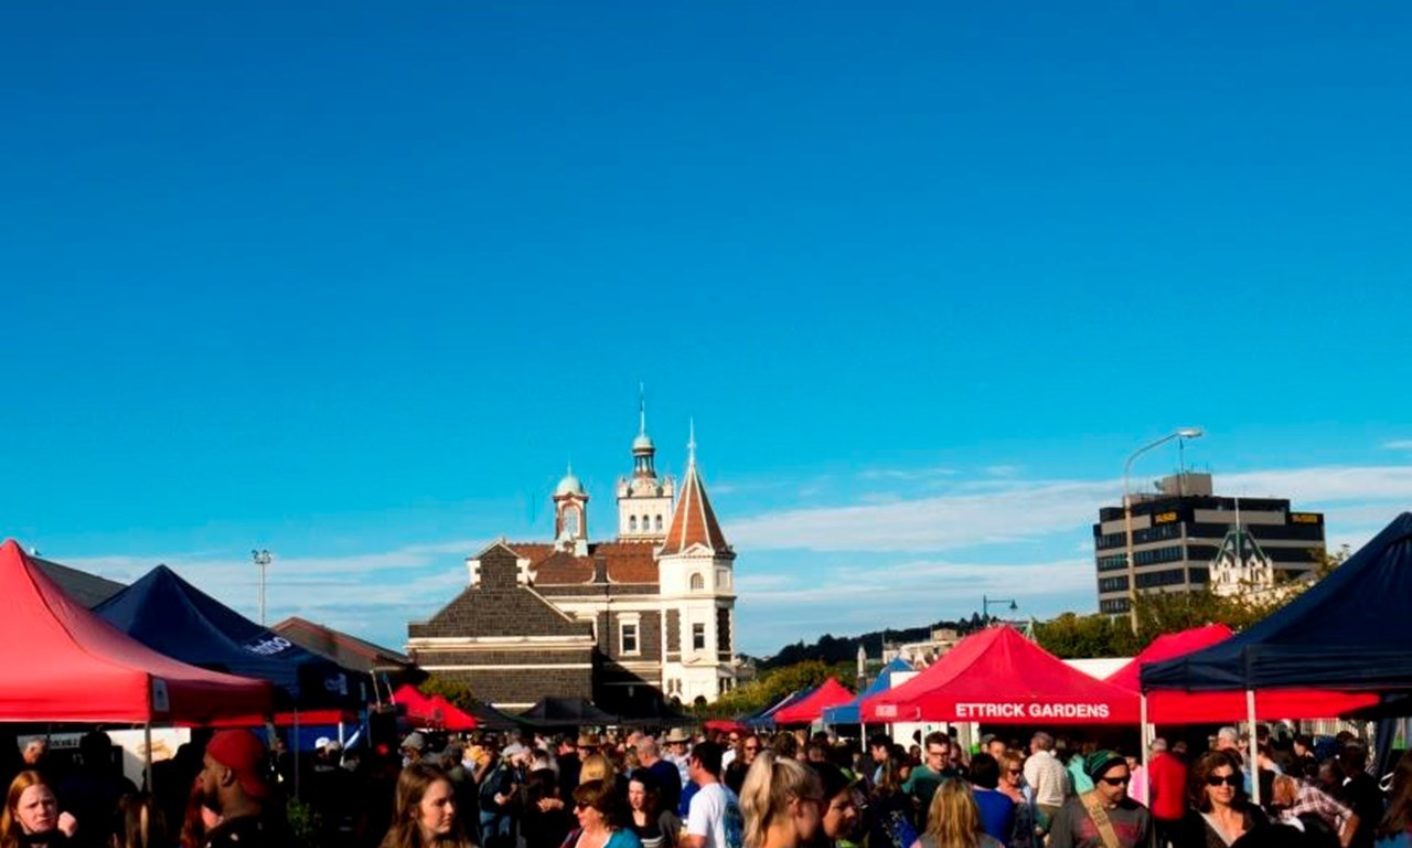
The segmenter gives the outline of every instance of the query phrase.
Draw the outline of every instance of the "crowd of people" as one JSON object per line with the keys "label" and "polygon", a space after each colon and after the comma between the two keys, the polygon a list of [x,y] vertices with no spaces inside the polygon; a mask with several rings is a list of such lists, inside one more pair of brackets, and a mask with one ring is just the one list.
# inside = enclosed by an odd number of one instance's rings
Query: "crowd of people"
{"label": "crowd of people", "polygon": [[1222,728],[1198,754],[1156,738],[1146,760],[1036,731],[1024,740],[989,735],[970,750],[945,733],[930,733],[908,748],[881,734],[861,744],[826,733],[730,731],[706,734],[629,732],[548,736],[526,732],[453,738],[410,732],[397,750],[348,751],[323,738],[312,761],[296,769],[291,753],[241,729],[200,734],[172,760],[154,766],[153,793],[140,792],[115,769],[109,737],[97,731],[84,735],[77,759],[63,768],[50,761],[43,739],[34,739],[19,753],[0,822],[0,848],[580,848],[1234,848],[1412,848],[1412,752],[1403,756],[1385,784],[1369,772],[1367,748],[1351,734],[1316,741],[1261,726],[1252,745],[1233,728]]}

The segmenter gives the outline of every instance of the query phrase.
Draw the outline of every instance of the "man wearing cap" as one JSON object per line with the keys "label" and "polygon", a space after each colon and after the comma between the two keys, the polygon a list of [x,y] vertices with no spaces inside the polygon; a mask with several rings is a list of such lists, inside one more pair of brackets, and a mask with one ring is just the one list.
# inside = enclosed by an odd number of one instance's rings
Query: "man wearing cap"
{"label": "man wearing cap", "polygon": [[223,818],[207,835],[206,848],[262,848],[287,845],[286,830],[273,805],[266,805],[271,790],[260,772],[267,756],[265,746],[250,732],[243,730],[225,730],[215,734],[207,745],[199,780],[204,803]]}
{"label": "man wearing cap", "polygon": [[1153,845],[1153,829],[1151,816],[1147,808],[1126,794],[1131,777],[1125,756],[1110,750],[1091,753],[1084,761],[1085,770],[1094,783],[1094,789],[1068,800],[1054,818],[1050,832],[1049,848],[1130,848]]}
{"label": "man wearing cap", "polygon": [[425,735],[418,731],[413,731],[404,738],[400,747],[403,758],[402,763],[404,767],[420,761],[426,747]]}

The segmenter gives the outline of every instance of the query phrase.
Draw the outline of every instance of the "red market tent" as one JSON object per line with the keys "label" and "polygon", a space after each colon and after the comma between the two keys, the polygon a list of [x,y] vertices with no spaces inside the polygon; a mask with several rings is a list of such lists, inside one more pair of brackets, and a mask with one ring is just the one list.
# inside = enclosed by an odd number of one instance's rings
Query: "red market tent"
{"label": "red market tent", "polygon": [[[1249,714],[1245,691],[1207,692],[1187,692],[1179,690],[1154,690],[1147,694],[1147,721],[1152,724],[1194,724],[1245,720]],[[1314,689],[1262,689],[1255,692],[1255,710],[1257,718],[1266,720],[1330,718],[1344,715],[1379,702],[1378,695],[1370,693],[1348,693]],[[1140,672],[1144,665],[1178,658],[1225,641],[1234,635],[1234,631],[1224,624],[1212,624],[1157,637],[1132,660],[1104,680],[1109,683],[1135,693],[1140,691]]]}
{"label": "red market tent", "polygon": [[226,716],[271,713],[274,692],[270,684],[189,666],[148,648],[124,634],[64,593],[12,539],[0,545],[0,663],[6,680],[0,688],[0,721],[208,723]]}
{"label": "red market tent", "polygon": [[808,696],[779,710],[771,716],[776,725],[793,724],[809,724],[819,720],[822,716],[824,709],[846,703],[852,700],[854,694],[835,679],[830,678]]}
{"label": "red market tent", "polygon": [[1006,625],[985,629],[968,637],[916,677],[899,686],[866,699],[861,706],[861,719],[868,724],[921,721],[965,721],[993,724],[1081,725],[1086,724],[1137,724],[1139,720],[1139,698],[1137,694],[1096,679],[1070,667]]}
{"label": "red market tent", "polygon": [[704,724],[704,729],[708,731],[728,733],[733,732],[738,732],[742,733],[747,730],[746,726],[738,720],[732,719],[709,719]]}
{"label": "red market tent", "polygon": [[475,729],[479,724],[476,718],[457,708],[441,695],[427,696],[410,684],[404,684],[393,693],[393,701],[404,708],[404,714],[409,724],[419,727],[457,731]]}
{"label": "red market tent", "polygon": [[450,731],[466,731],[476,729],[479,724],[476,718],[465,712],[453,704],[443,696],[438,694],[431,697],[431,702],[442,718],[441,728]]}

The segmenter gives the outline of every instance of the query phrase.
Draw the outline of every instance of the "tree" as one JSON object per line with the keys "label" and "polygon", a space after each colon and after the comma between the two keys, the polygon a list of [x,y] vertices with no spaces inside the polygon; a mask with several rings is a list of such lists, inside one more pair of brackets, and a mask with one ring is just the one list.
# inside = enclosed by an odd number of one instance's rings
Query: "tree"
{"label": "tree", "polygon": [[1132,656],[1158,636],[1215,623],[1222,623],[1237,631],[1244,630],[1286,605],[1347,560],[1351,551],[1345,545],[1336,551],[1317,557],[1316,580],[1287,586],[1285,591],[1238,596],[1219,596],[1208,587],[1178,592],[1141,592],[1137,594],[1135,607],[1138,627],[1134,636],[1129,617],[1103,614],[1081,615],[1066,613],[1050,621],[1037,624],[1035,630],[1038,644],[1061,658]]}
{"label": "tree", "polygon": [[726,717],[742,715],[757,711],[776,703],[794,691],[819,685],[831,676],[849,681],[854,673],[853,663],[828,664],[814,659],[791,665],[765,671],[760,677],[723,695],[711,704],[695,709],[696,714],[711,717]]}
{"label": "tree", "polygon": [[463,710],[468,710],[477,704],[477,700],[472,694],[468,687],[458,682],[432,674],[418,687],[426,696],[441,695],[454,705]]}

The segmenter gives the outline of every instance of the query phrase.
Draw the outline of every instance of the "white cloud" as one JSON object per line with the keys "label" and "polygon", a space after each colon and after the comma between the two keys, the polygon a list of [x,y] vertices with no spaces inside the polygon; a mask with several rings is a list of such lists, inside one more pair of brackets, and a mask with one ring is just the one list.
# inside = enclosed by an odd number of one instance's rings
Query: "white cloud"
{"label": "white cloud", "polygon": [[[452,599],[467,580],[463,557],[486,547],[484,540],[454,540],[412,545],[392,550],[336,556],[277,556],[267,571],[268,620],[274,622],[290,615],[299,615],[397,648],[404,640],[407,621],[427,618]],[[201,590],[253,619],[258,616],[258,571],[247,557],[203,554],[168,554],[147,556],[65,557],[62,563],[127,583],[137,579],[159,563],[164,563]]]}
{"label": "white cloud", "polygon": [[1377,501],[1394,500],[1412,503],[1412,465],[1378,466],[1330,466],[1238,473],[1220,476],[1217,480],[1218,489],[1223,493],[1288,498],[1300,503],[1322,504],[1355,501]]}
{"label": "white cloud", "polygon": [[1081,527],[1095,518],[1097,506],[1113,495],[1113,483],[1068,481],[1005,486],[992,491],[939,495],[891,503],[790,510],[732,521],[726,529],[734,543],[741,549],[780,549],[904,551],[937,551],[979,544],[1018,540]]}
{"label": "white cloud", "polygon": [[857,479],[871,480],[914,481],[928,480],[940,477],[951,477],[958,473],[956,469],[942,466],[916,468],[883,468],[865,469],[856,473]]}
{"label": "white cloud", "polygon": [[1382,449],[1397,451],[1412,451],[1412,439],[1402,439],[1398,440],[1393,440],[1385,442],[1381,445]]}
{"label": "white cloud", "polygon": [[1088,609],[1094,606],[1092,559],[1084,558],[1017,564],[978,563],[938,560],[917,560],[814,571],[771,582],[769,586],[742,592],[738,601],[743,651],[763,654],[800,639],[810,640],[824,633],[853,634],[886,628],[918,627],[943,619],[963,618],[980,611],[982,595],[1016,600],[1020,608],[1013,615],[1045,617],[1065,609]]}
{"label": "white cloud", "polygon": [[[726,530],[740,549],[768,550],[778,549],[935,552],[978,545],[1031,540],[1057,533],[1081,532],[1096,519],[1099,506],[1119,503],[1121,486],[1115,481],[1035,481],[996,479],[961,482],[946,494],[909,498],[893,493],[870,493],[854,505],[791,509],[734,520]],[[1237,473],[1219,476],[1216,484],[1221,493],[1258,497],[1271,496],[1292,499],[1297,506],[1328,509],[1331,524],[1336,519],[1381,526],[1412,502],[1412,466],[1332,466]]]}

